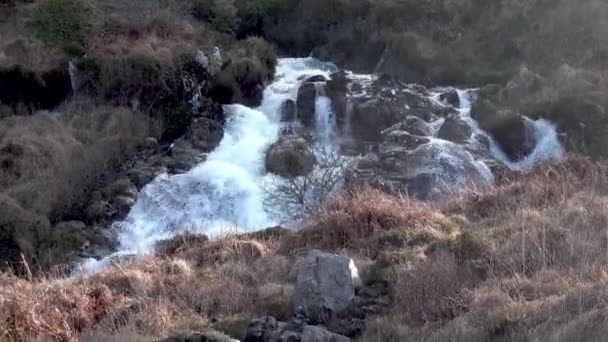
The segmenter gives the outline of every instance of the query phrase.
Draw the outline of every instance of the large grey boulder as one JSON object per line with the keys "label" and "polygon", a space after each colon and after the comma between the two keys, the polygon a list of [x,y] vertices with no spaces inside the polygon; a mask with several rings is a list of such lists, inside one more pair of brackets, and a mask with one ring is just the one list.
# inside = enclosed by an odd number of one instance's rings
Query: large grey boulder
{"label": "large grey boulder", "polygon": [[470,126],[462,119],[455,116],[447,117],[439,130],[438,134],[438,138],[446,140],[459,144],[464,144],[470,139],[472,134],[472,130]]}
{"label": "large grey boulder", "polygon": [[355,287],[360,285],[358,271],[352,260],[346,256],[324,253],[314,249],[309,253],[300,266],[294,291],[294,301],[295,307],[303,311],[306,317],[313,322],[324,322],[349,308],[355,296]]}
{"label": "large grey boulder", "polygon": [[269,147],[265,159],[265,165],[267,171],[285,178],[294,178],[300,176],[305,176],[312,172],[316,161],[314,153],[307,142],[303,138],[287,136],[280,139]]}

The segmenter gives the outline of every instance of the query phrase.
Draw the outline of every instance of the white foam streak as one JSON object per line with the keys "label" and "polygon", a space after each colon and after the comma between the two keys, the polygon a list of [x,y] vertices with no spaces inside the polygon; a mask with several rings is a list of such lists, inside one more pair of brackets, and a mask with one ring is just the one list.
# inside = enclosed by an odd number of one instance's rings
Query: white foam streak
{"label": "white foam streak", "polygon": [[555,162],[563,159],[564,155],[564,151],[559,141],[555,125],[545,119],[533,120],[526,118],[532,124],[533,132],[536,144],[532,152],[524,158],[518,161],[512,161],[489,134],[482,130],[474,119],[470,116],[471,108],[471,93],[476,90],[457,90],[461,104],[459,110],[463,119],[467,122],[474,132],[487,138],[490,144],[490,150],[492,157],[499,161],[511,170],[518,171],[528,171],[540,163],[545,162]]}

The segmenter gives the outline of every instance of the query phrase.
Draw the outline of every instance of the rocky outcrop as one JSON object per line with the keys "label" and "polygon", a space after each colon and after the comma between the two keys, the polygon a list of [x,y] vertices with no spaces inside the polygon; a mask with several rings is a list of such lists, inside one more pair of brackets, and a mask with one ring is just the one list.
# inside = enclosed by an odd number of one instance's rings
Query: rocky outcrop
{"label": "rocky outcrop", "polygon": [[355,296],[355,287],[360,285],[358,271],[352,260],[344,256],[328,254],[314,250],[308,254],[301,264],[298,273],[294,293],[294,305],[302,310],[306,318],[314,322],[325,322],[349,308]]}
{"label": "rocky outcrop", "polygon": [[491,184],[491,172],[483,163],[476,161],[472,154],[461,146],[447,141],[434,141],[430,143],[424,143],[413,149],[409,149],[401,143],[394,143],[388,142],[382,145],[375,160],[364,159],[359,161],[349,179],[356,183],[361,182],[378,186],[390,192],[403,193],[422,200],[433,200],[444,194],[459,191],[468,185],[485,186]]}
{"label": "rocky outcrop", "polygon": [[316,88],[314,82],[310,81],[304,81],[298,89],[296,104],[297,108],[297,116],[299,120],[304,126],[309,128],[314,126],[315,118],[315,110]]}
{"label": "rocky outcrop", "polygon": [[159,342],[238,342],[238,340],[232,338],[220,332],[211,330],[209,331],[195,332],[191,332],[183,333],[167,337],[163,339],[156,341]]}
{"label": "rocky outcrop", "polygon": [[347,337],[328,331],[325,327],[321,326],[309,325],[302,316],[297,316],[288,322],[280,322],[272,317],[268,316],[258,319],[254,319],[250,324],[247,331],[245,342],[264,342],[287,341],[314,342],[347,342],[352,340]]}
{"label": "rocky outcrop", "polygon": [[446,118],[444,122],[438,132],[438,138],[453,142],[457,144],[465,144],[470,138],[472,134],[472,130],[470,126],[462,119],[455,116],[451,116]]}
{"label": "rocky outcrop", "polygon": [[285,178],[294,178],[300,176],[304,176],[310,173],[313,169],[316,162],[315,156],[310,146],[304,139],[296,137],[283,137],[270,146],[266,154],[265,161],[266,170],[271,173],[278,175]]}
{"label": "rocky outcrop", "polygon": [[382,131],[396,124],[406,121],[408,126],[413,129],[410,133],[421,135],[428,135],[432,133],[429,127],[422,123],[429,123],[441,117],[445,117],[456,112],[454,108],[447,106],[443,106],[431,100],[429,95],[424,87],[403,84],[388,77],[382,77],[369,79],[353,80],[351,87],[349,123],[350,133],[355,141],[379,143],[383,140]]}
{"label": "rocky outcrop", "polygon": [[512,160],[516,161],[521,159],[531,153],[536,144],[536,140],[530,120],[527,119],[522,115],[507,109],[502,109],[487,100],[479,100],[472,108],[471,116],[478,122],[480,127],[491,135],[508,157]]}

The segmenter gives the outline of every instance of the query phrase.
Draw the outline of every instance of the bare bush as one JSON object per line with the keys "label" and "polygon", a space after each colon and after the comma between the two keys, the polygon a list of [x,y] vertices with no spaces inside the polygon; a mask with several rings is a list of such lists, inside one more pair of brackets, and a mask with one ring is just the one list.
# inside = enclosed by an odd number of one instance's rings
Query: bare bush
{"label": "bare bush", "polygon": [[307,175],[290,179],[275,178],[273,183],[267,187],[266,203],[278,213],[289,213],[287,219],[300,219],[317,214],[328,202],[340,185],[343,180],[348,164],[347,160],[334,151],[323,148],[318,148],[313,151],[316,158],[316,165],[312,172]]}

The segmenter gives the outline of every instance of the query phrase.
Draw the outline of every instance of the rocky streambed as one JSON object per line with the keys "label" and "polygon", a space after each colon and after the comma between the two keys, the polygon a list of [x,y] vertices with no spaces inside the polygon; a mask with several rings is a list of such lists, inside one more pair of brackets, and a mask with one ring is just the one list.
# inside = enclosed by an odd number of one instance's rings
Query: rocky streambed
{"label": "rocky streambed", "polygon": [[[492,170],[499,168],[525,170],[538,162],[561,159],[562,151],[553,126],[549,123],[518,116],[510,127],[512,135],[527,138],[496,141],[492,135],[482,130],[471,115],[471,106],[477,95],[477,89],[433,88],[403,83],[387,76],[353,74],[312,58],[286,58],[279,60],[274,82],[266,88],[261,106],[255,109],[239,105],[225,106],[226,124],[222,126],[206,118],[198,118],[184,135],[169,146],[155,146],[125,169],[125,178],[118,181],[111,196],[101,197],[92,209],[110,229],[117,255],[146,252],[152,249],[158,241],[187,230],[212,235],[228,231],[239,232],[261,229],[284,222],[286,211],[267,200],[268,193],[307,177],[322,177],[329,166],[319,151],[341,161],[344,169],[340,181],[332,181],[327,196],[340,187],[366,184],[425,200],[435,200],[446,194],[470,188],[490,186],[493,181]],[[298,217],[297,213],[291,207],[286,216]],[[100,262],[92,259],[95,268]],[[302,199],[310,195],[304,191]]]}

